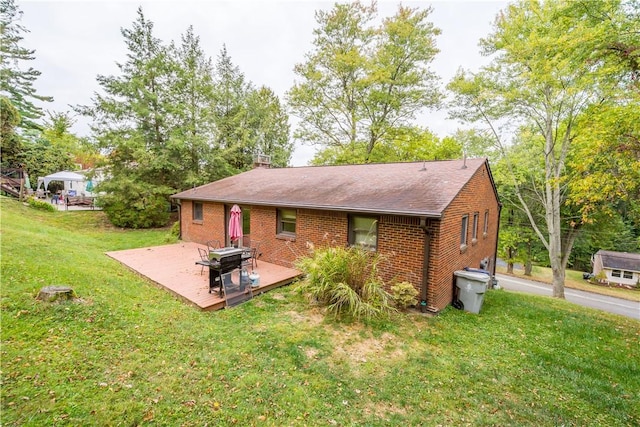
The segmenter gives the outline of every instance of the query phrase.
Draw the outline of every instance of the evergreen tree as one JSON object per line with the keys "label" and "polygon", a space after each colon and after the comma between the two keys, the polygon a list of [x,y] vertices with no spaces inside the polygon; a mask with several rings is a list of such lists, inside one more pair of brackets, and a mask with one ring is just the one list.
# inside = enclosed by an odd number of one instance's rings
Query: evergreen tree
{"label": "evergreen tree", "polygon": [[12,104],[9,99],[4,96],[0,96],[0,164],[2,168],[10,168],[19,167],[24,160],[22,156],[23,144],[21,137],[16,132],[17,127],[21,121],[19,112]]}
{"label": "evergreen tree", "polygon": [[178,183],[180,178],[182,159],[176,157],[170,143],[170,130],[173,124],[171,113],[173,109],[170,89],[175,68],[166,48],[153,34],[153,23],[145,18],[143,11],[139,7],[138,16],[131,29],[121,29],[128,50],[127,61],[118,65],[121,76],[98,76],[98,81],[106,95],[96,94],[93,106],[79,108],[80,113],[93,117],[92,129],[101,147],[108,151],[108,167],[110,179],[102,183],[99,190],[107,193],[101,200],[104,210],[115,225],[137,228],[163,225],[168,218],[168,196],[179,189]]}
{"label": "evergreen tree", "polygon": [[22,13],[18,8],[13,0],[0,0],[0,93],[8,98],[19,113],[21,119],[17,127],[23,131],[43,129],[37,122],[43,115],[42,109],[36,105],[34,101],[50,102],[54,98],[46,96],[38,95],[33,85],[41,73],[30,66],[25,71],[21,68],[25,62],[33,60],[35,51],[22,47],[21,43],[23,39],[22,34],[29,31],[19,23]]}
{"label": "evergreen tree", "polygon": [[251,84],[245,81],[245,77],[237,65],[233,64],[225,45],[218,56],[215,67],[215,80],[216,92],[214,96],[214,114],[217,133],[214,148],[223,151],[226,162],[236,173],[245,169],[250,162],[251,153],[248,147],[248,135],[246,125],[247,114],[246,107],[246,99],[252,88]]}
{"label": "evergreen tree", "polygon": [[173,102],[172,107],[172,129],[170,135],[170,144],[176,155],[182,160],[175,166],[181,170],[181,178],[176,186],[182,189],[203,184],[227,176],[219,152],[213,149],[216,132],[213,110],[213,102],[215,90],[213,78],[213,67],[211,59],[204,54],[200,45],[200,38],[193,33],[193,27],[189,27],[186,33],[181,36],[181,44],[177,47],[172,43],[170,49],[175,71],[170,89]]}
{"label": "evergreen tree", "polygon": [[107,163],[110,178],[102,183],[98,190],[108,193],[101,199],[105,211],[113,223],[120,226],[143,227],[158,225],[167,218],[169,196],[173,193],[248,169],[252,163],[252,154],[260,150],[275,157],[278,165],[286,165],[292,149],[288,139],[287,117],[274,94],[267,89],[255,91],[223,48],[215,67],[202,50],[199,39],[191,27],[183,34],[179,46],[172,42],[167,46],[153,34],[153,23],[145,18],[142,9],[138,9],[138,16],[131,29],[123,29],[122,34],[128,49],[127,60],[118,66],[121,74],[114,76],[97,76],[104,93],[95,95],[93,105],[77,107],[77,111],[93,118],[92,129],[100,147],[107,151]]}

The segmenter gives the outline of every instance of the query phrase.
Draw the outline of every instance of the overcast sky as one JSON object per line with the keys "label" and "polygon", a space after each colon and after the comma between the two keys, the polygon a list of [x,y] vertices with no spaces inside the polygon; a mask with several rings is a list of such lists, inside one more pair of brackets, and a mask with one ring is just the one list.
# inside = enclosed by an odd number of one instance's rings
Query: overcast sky
{"label": "overcast sky", "polygon": [[[119,75],[116,62],[125,62],[127,53],[121,29],[130,28],[135,20],[137,7],[141,5],[146,18],[154,23],[154,35],[167,44],[172,40],[178,42],[189,25],[193,25],[195,34],[199,36],[204,52],[214,60],[225,43],[232,60],[255,86],[269,86],[284,101],[284,95],[294,82],[293,66],[304,60],[304,54],[312,49],[312,30],[317,27],[313,11],[332,8],[334,1],[272,0],[245,0],[225,1],[211,0],[189,1],[170,0],[156,1],[44,1],[16,0],[23,13],[22,23],[30,32],[24,35],[23,47],[35,50],[36,59],[28,64],[43,73],[35,84],[38,94],[54,97],[54,102],[43,105],[46,110],[61,112],[70,111],[69,105],[89,105],[94,92],[101,90],[96,80],[97,75]],[[488,61],[479,54],[478,41],[490,33],[495,15],[508,4],[502,1],[442,0],[436,1],[401,2],[407,7],[433,7],[430,19],[443,33],[436,39],[440,52],[431,66],[446,84],[459,67],[476,70]],[[420,117],[419,125],[427,127],[442,137],[454,132],[460,125],[446,119],[446,112],[427,112]],[[293,166],[306,165],[313,155],[313,148],[297,144],[292,161]],[[378,1],[379,18],[394,15],[399,1]],[[79,136],[89,136],[86,119],[80,118],[72,130]]]}

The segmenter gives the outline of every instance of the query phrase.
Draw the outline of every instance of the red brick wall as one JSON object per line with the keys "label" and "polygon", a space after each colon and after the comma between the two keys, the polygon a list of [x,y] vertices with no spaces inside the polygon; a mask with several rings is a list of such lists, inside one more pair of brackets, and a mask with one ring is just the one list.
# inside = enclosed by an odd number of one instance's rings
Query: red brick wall
{"label": "red brick wall", "polygon": [[381,216],[379,221],[378,234],[378,252],[383,258],[380,267],[381,278],[390,285],[398,282],[407,281],[413,284],[419,292],[422,280],[424,244],[424,232],[419,228],[420,218],[393,216]]}
{"label": "red brick wall", "polygon": [[[440,311],[452,301],[453,291],[453,272],[467,266],[477,268],[484,257],[493,258],[497,236],[498,206],[486,168],[482,167],[473,177],[445,211],[442,220],[428,219],[426,225],[431,237],[427,308],[431,311]],[[276,207],[251,206],[251,241],[260,241],[261,260],[291,268],[296,257],[308,254],[309,247],[346,246],[348,242],[348,213],[303,209],[297,209],[296,239],[277,236]],[[380,267],[381,277],[389,284],[401,281],[409,281],[420,291],[422,284],[424,244],[425,233],[421,227],[419,218],[383,215],[379,217],[378,232],[378,251],[383,257]],[[182,204],[182,236],[184,240],[202,243],[214,238],[224,243],[225,231],[224,205],[219,203],[203,203],[203,222],[192,221],[192,202],[185,200]],[[464,251],[460,246],[461,218],[465,214],[469,214],[468,245]],[[471,236],[474,211],[479,213],[478,238],[475,243],[471,243]],[[484,214],[486,210],[490,211],[487,236],[483,236]]]}
{"label": "red brick wall", "polygon": [[[431,255],[431,263],[433,274],[430,278],[429,284],[428,309],[438,311],[452,301],[454,286],[454,271],[467,267],[478,268],[482,259],[487,258],[491,260],[491,265],[495,265],[494,258],[498,232],[499,208],[492,185],[488,177],[488,170],[483,166],[470,180],[444,212],[437,235],[435,249]],[[461,240],[462,218],[465,214],[469,216],[467,235],[467,248],[461,249]],[[477,240],[472,243],[473,216],[476,211],[479,215]],[[488,228],[486,235],[483,234],[484,216],[487,209],[489,213]]]}
{"label": "red brick wall", "polygon": [[219,203],[209,203],[203,202],[203,221],[193,221],[193,206],[191,201],[183,200],[181,204],[181,232],[183,240],[205,244],[209,240],[219,240],[224,246],[225,238],[225,216],[224,205]]}

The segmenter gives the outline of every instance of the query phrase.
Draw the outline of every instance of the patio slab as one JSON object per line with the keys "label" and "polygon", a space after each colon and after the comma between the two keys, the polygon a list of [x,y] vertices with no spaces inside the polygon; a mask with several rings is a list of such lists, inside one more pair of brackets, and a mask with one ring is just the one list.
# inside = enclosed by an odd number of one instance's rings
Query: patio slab
{"label": "patio slab", "polygon": [[[182,242],[176,244],[108,252],[106,254],[187,302],[203,310],[217,310],[225,307],[225,299],[216,292],[209,293],[209,271],[194,263],[199,259],[198,248],[206,248],[206,246],[191,242]],[[252,289],[254,296],[274,288],[291,283],[302,274],[297,270],[269,263],[259,260],[256,268],[250,270],[260,274],[260,286]]]}

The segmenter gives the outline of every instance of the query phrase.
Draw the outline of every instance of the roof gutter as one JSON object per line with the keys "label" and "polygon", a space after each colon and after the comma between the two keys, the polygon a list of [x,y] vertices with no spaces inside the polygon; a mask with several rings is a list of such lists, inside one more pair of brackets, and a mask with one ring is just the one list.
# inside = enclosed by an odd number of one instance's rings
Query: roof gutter
{"label": "roof gutter", "polygon": [[[499,238],[500,226],[501,211],[503,206],[499,201],[498,204],[498,215],[497,222],[496,239],[495,244],[493,261],[492,270],[493,279],[495,280],[496,268],[498,256],[498,242]],[[494,285],[497,282],[493,282]]]}
{"label": "roof gutter", "polygon": [[423,262],[422,277],[421,292],[420,309],[423,313],[427,311],[428,285],[429,277],[430,253],[431,233],[430,233],[426,224],[427,222],[427,217],[422,216],[424,217],[420,217],[420,223],[419,228],[424,231]]}
{"label": "roof gutter", "polygon": [[263,201],[247,200],[231,199],[227,200],[219,199],[215,200],[204,197],[201,198],[197,197],[178,197],[172,196],[170,197],[179,200],[189,200],[218,203],[231,204],[278,207],[286,208],[311,209],[329,211],[337,211],[357,213],[362,213],[386,215],[392,215],[440,219],[443,215],[439,212],[429,212],[390,210],[385,210],[359,207],[318,205],[304,204],[279,203],[270,201]]}

